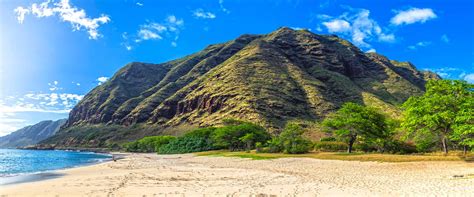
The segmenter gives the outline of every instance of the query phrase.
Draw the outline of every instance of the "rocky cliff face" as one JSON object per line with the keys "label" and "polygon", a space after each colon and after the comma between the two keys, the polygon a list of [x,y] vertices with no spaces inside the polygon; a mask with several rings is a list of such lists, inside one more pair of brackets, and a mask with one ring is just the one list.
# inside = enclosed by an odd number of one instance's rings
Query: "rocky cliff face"
{"label": "rocky cliff face", "polygon": [[122,125],[129,126],[138,124],[168,128],[189,125],[201,126],[218,124],[224,118],[237,118],[257,122],[271,129],[281,128],[289,120],[319,120],[346,102],[351,101],[383,108],[392,108],[406,100],[409,96],[422,94],[425,82],[429,79],[440,79],[436,74],[418,71],[411,63],[394,61],[375,53],[365,53],[347,41],[332,35],[319,35],[303,30],[296,31],[288,28],[282,28],[267,35],[244,35],[232,41],[221,44],[211,45],[199,52],[180,59],[160,64],[130,63],[119,71],[109,81],[93,90],[71,111],[69,119],[63,130],[93,125]]}
{"label": "rocky cliff face", "polygon": [[11,134],[1,137],[0,138],[0,148],[12,148],[23,147],[33,145],[55,134],[59,129],[66,121],[66,119],[60,119],[62,120],[52,121],[53,120],[42,121],[34,125],[28,126],[11,133]]}

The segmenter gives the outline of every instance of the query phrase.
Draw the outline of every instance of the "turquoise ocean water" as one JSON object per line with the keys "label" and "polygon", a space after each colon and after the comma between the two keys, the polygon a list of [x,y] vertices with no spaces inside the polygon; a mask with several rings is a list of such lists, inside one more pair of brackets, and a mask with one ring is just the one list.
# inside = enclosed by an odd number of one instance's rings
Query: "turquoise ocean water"
{"label": "turquoise ocean water", "polygon": [[103,161],[108,160],[112,157],[106,154],[98,154],[90,152],[63,151],[59,150],[29,150],[7,149],[0,149],[0,177],[6,177],[24,174],[35,173],[81,166],[96,163]]}

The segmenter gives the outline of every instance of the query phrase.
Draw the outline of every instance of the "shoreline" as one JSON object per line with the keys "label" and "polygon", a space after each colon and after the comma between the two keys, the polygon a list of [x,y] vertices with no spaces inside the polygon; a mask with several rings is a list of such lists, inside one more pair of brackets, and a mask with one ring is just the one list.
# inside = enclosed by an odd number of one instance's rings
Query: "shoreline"
{"label": "shoreline", "polygon": [[[94,162],[87,163],[68,167],[55,169],[51,170],[38,171],[34,172],[25,172],[13,174],[4,175],[0,176],[0,186],[14,185],[23,183],[36,182],[46,180],[53,179],[61,177],[66,174],[61,171],[66,171],[72,169],[85,167],[97,165],[104,163],[111,162],[115,160],[119,160],[124,158],[127,153],[115,152],[96,152],[81,150],[81,152],[88,152],[96,154],[104,154],[110,156],[110,158],[101,159]],[[76,151],[74,150],[60,150],[63,151]],[[42,150],[37,149],[41,152]],[[44,151],[49,151],[48,149]]]}
{"label": "shoreline", "polygon": [[194,196],[198,195],[215,196],[236,195],[240,196],[259,195],[275,195],[279,196],[294,195],[311,195],[332,196],[336,195],[369,196],[415,195],[420,196],[441,195],[470,196],[468,192],[474,190],[474,163],[450,161],[391,163],[326,160],[307,158],[285,158],[269,160],[255,160],[239,158],[198,156],[191,154],[167,155],[158,155],[154,153],[131,153],[124,155],[123,159],[56,171],[61,176],[39,181],[18,183],[2,186],[0,190],[0,195],[17,196],[30,196],[34,195],[53,196],[57,195],[82,196],[86,195],[99,196],[115,195],[120,196],[164,195],[177,196]]}

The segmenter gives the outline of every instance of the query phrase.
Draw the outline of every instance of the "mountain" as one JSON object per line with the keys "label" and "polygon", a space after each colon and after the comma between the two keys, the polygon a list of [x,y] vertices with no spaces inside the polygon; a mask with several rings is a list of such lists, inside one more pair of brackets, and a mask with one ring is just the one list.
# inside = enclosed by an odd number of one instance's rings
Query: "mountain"
{"label": "mountain", "polygon": [[105,146],[113,142],[162,133],[180,132],[188,128],[219,124],[224,118],[236,118],[256,122],[266,127],[271,131],[278,131],[288,120],[320,120],[346,102],[351,101],[378,107],[396,117],[399,113],[397,106],[411,96],[422,94],[427,79],[440,79],[438,75],[425,71],[418,71],[412,63],[390,60],[384,56],[374,53],[365,53],[349,42],[334,35],[318,35],[305,30],[294,30],[287,28],[281,28],[271,33],[263,35],[243,35],[234,40],[220,44],[210,45],[201,51],[179,59],[159,64],[133,62],[120,69],[110,80],[92,90],[70,112],[68,121],[58,134],[44,142],[68,146],[74,145],[85,146]]}
{"label": "mountain", "polygon": [[66,119],[59,119],[61,120],[51,121],[53,120],[42,121],[36,124],[28,126],[13,132],[6,136],[0,137],[0,148],[11,148],[22,147],[26,146],[33,145],[55,134],[59,129],[66,121]]}

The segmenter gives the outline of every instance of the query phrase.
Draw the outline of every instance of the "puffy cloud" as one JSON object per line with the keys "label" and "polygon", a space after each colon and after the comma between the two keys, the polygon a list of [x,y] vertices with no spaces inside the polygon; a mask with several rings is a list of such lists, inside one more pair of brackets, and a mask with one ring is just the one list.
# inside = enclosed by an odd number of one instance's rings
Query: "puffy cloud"
{"label": "puffy cloud", "polygon": [[[184,20],[180,19],[173,15],[170,15],[164,19],[162,23],[152,22],[148,22],[145,24],[141,25],[136,35],[130,35],[126,32],[123,33],[122,36],[123,41],[122,44],[127,50],[133,50],[134,46],[141,42],[149,40],[161,40],[167,38],[172,38],[171,46],[176,47],[180,32],[184,25]],[[134,42],[130,42],[131,39]]]}
{"label": "puffy cloud", "polygon": [[17,15],[17,19],[20,24],[22,24],[24,20],[26,14],[30,13],[30,10],[26,8],[24,8],[20,6],[21,7],[17,7],[14,11]]}
{"label": "puffy cloud", "polygon": [[463,79],[468,82],[472,84],[474,84],[474,73],[472,73],[464,75]]}
{"label": "puffy cloud", "polygon": [[405,25],[416,23],[418,22],[423,23],[431,19],[433,19],[437,18],[437,16],[432,9],[428,8],[421,8],[423,9],[417,8],[410,8],[410,9],[402,11],[397,11],[397,14],[390,20],[391,24],[396,25],[400,25],[407,24]]}
{"label": "puffy cloud", "polygon": [[138,36],[142,39],[139,41],[144,40],[149,40],[158,39],[162,39],[162,38],[157,32],[153,31],[150,29],[140,29],[138,33]]}
{"label": "puffy cloud", "polygon": [[99,85],[100,85],[106,82],[109,78],[104,76],[97,78],[98,84]]}
{"label": "puffy cloud", "polygon": [[328,22],[323,22],[322,24],[327,28],[329,32],[334,33],[347,32],[351,31],[351,27],[350,23],[344,20],[339,19],[335,19]]}
{"label": "puffy cloud", "polygon": [[360,47],[370,48],[372,46],[367,42],[375,40],[381,42],[391,42],[395,41],[395,37],[393,34],[385,32],[378,24],[376,21],[370,18],[370,11],[365,9],[357,9],[349,8],[350,12],[344,13],[338,17],[335,18],[328,15],[318,15],[318,19],[323,20],[322,25],[325,26],[330,33],[338,33],[350,37],[351,41],[356,45]]}
{"label": "puffy cloud", "polygon": [[14,10],[17,15],[18,22],[22,24],[24,20],[26,14],[31,14],[39,18],[54,16],[58,16],[62,21],[67,22],[71,24],[74,31],[85,29],[89,35],[89,39],[97,39],[102,35],[97,31],[100,25],[110,22],[110,18],[106,15],[102,14],[100,17],[94,18],[89,18],[86,13],[84,9],[82,9],[75,7],[70,4],[69,0],[62,0],[58,2],[54,2],[51,0],[49,0],[42,3],[34,3],[27,8],[22,7],[18,7]]}
{"label": "puffy cloud", "polygon": [[204,10],[200,8],[194,11],[193,12],[193,16],[197,18],[208,19],[212,19],[216,18],[216,15],[213,13],[204,11]]}

